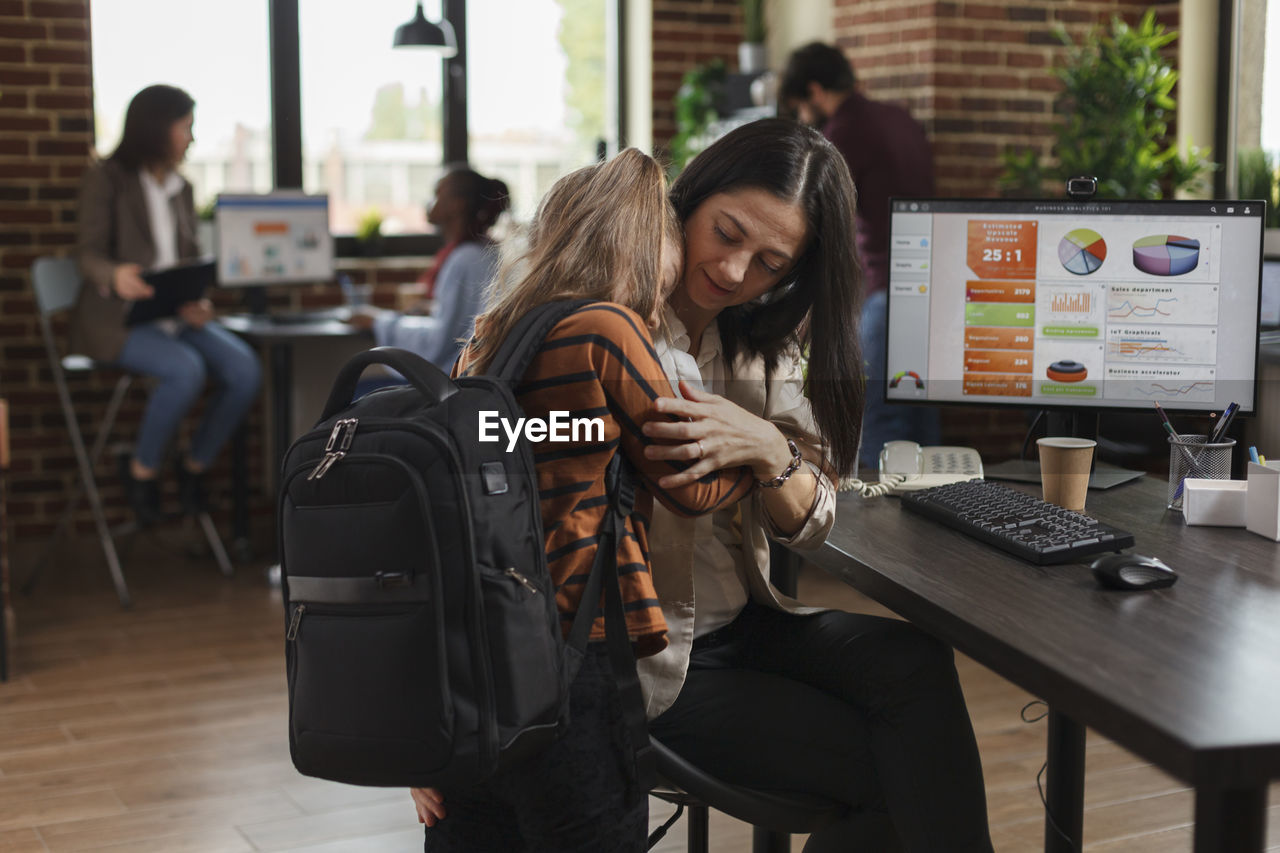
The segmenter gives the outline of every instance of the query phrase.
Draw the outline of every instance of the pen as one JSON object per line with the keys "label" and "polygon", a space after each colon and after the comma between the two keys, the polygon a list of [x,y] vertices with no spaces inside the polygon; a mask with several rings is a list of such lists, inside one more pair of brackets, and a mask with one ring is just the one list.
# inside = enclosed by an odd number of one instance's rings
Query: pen
{"label": "pen", "polygon": [[1217,443],[1226,433],[1229,424],[1239,407],[1238,403],[1232,402],[1224,409],[1223,414],[1218,420],[1211,432],[1207,444]]}
{"label": "pen", "polygon": [[1170,445],[1178,447],[1186,460],[1188,467],[1188,472],[1195,477],[1202,476],[1196,461],[1185,444],[1180,443],[1181,436],[1175,431],[1165,412],[1158,402],[1154,402],[1155,407],[1165,430],[1173,440]]}

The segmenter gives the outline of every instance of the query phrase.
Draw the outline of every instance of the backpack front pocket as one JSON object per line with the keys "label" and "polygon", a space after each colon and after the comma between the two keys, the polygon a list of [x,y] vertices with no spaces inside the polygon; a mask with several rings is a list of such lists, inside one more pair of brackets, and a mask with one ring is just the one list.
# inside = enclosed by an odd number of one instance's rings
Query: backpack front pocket
{"label": "backpack front pocket", "polygon": [[451,706],[439,654],[441,638],[429,604],[391,608],[332,607],[302,602],[295,604],[290,622],[289,669],[292,732],[300,770],[305,766],[324,778],[364,779],[366,784],[395,784],[391,780],[436,769],[449,761],[452,729]]}

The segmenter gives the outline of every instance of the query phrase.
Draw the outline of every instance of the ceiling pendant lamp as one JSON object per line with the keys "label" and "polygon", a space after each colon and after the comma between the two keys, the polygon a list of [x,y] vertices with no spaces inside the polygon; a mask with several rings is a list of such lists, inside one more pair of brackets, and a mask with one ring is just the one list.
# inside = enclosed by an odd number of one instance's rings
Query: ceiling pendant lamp
{"label": "ceiling pendant lamp", "polygon": [[457,52],[455,36],[451,24],[446,20],[441,20],[438,24],[426,20],[421,2],[418,2],[414,19],[396,28],[392,47],[411,47],[422,48],[440,53],[443,58],[452,58]]}

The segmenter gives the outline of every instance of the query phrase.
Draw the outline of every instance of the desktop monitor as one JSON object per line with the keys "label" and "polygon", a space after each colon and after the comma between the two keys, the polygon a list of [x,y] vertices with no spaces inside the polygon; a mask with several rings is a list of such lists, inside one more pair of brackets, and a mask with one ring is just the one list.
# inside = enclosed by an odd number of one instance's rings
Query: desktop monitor
{"label": "desktop monitor", "polygon": [[1221,411],[1234,400],[1245,413],[1254,411],[1260,307],[1263,204],[1249,201],[1097,201],[893,199],[884,398],[890,402],[952,403],[1066,410],[1151,409],[1153,401],[1175,411]]}
{"label": "desktop monitor", "polygon": [[334,277],[334,249],[329,227],[328,199],[327,195],[309,195],[299,191],[280,190],[264,194],[218,194],[215,207],[219,285],[227,287],[328,282]]}

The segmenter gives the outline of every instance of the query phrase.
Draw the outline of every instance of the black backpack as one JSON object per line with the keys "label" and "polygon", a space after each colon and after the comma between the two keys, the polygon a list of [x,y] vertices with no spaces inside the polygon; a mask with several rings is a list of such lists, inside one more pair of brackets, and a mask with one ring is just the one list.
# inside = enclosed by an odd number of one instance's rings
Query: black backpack
{"label": "black backpack", "polygon": [[[305,775],[360,785],[466,788],[548,745],[568,720],[568,686],[577,670],[603,590],[610,660],[619,685],[642,778],[650,769],[644,717],[616,574],[616,542],[632,509],[633,487],[622,456],[616,453],[607,473],[613,511],[607,514],[592,573],[568,641],[564,641],[545,555],[536,476],[530,444],[523,438],[507,453],[507,438],[491,443],[478,441],[479,412],[495,412],[513,424],[522,414],[513,391],[551,327],[587,302],[563,301],[543,305],[522,319],[496,355],[489,375],[451,379],[427,361],[407,351],[383,347],[357,355],[339,372],[317,427],[293,443],[282,466],[278,531],[285,606],[290,750],[295,767]],[[381,389],[350,403],[360,373],[373,363],[393,367],[410,385]]]}

